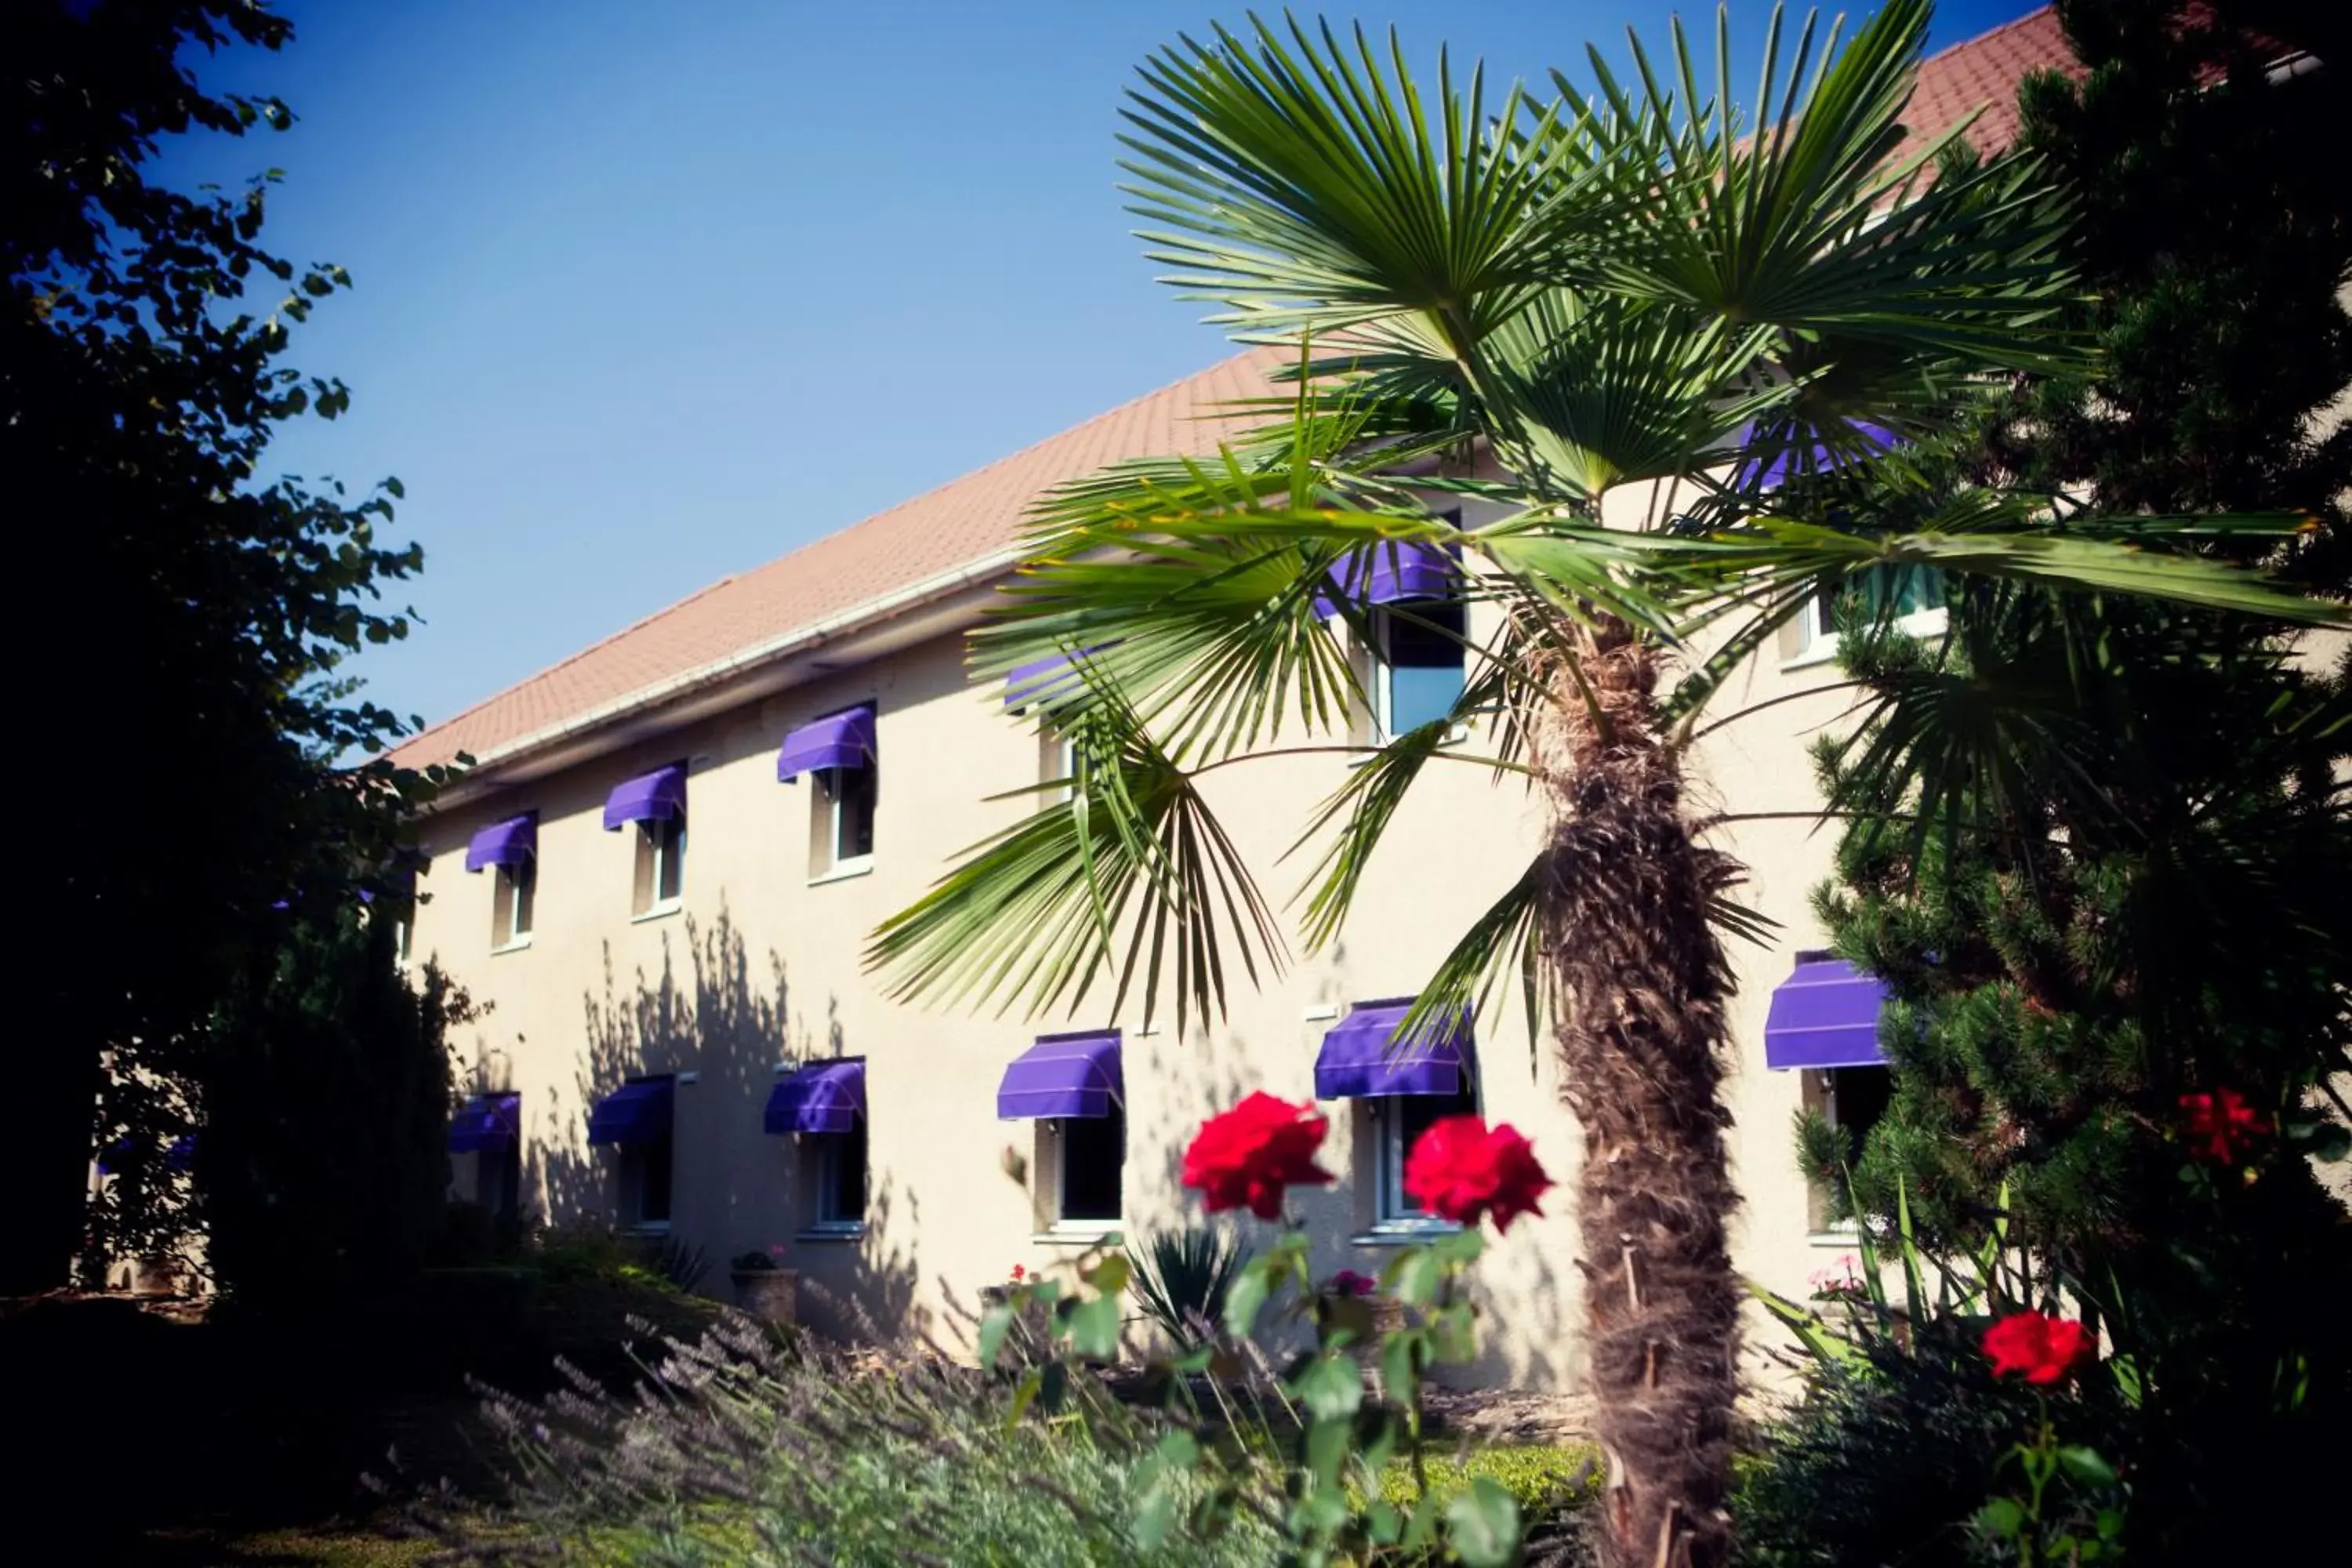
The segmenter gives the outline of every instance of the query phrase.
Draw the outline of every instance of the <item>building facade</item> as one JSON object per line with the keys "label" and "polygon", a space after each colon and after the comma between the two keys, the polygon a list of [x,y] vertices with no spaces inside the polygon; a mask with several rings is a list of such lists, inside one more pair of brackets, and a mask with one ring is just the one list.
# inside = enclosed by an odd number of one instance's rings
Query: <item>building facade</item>
{"label": "building facade", "polygon": [[[1276,356],[1247,353],[682,603],[425,733],[397,753],[411,764],[475,759],[421,827],[428,862],[405,952],[439,963],[488,1008],[461,1042],[471,1096],[452,1138],[457,1190],[497,1208],[676,1235],[719,1261],[751,1250],[777,1255],[803,1279],[802,1316],[824,1328],[942,1328],[1015,1268],[1048,1271],[1114,1234],[1132,1241],[1200,1217],[1177,1179],[1182,1148],[1202,1119],[1258,1088],[1329,1113],[1331,1187],[1293,1192],[1324,1270],[1377,1271],[1391,1248],[1428,1230],[1399,1180],[1403,1149],[1433,1117],[1468,1106],[1527,1132],[1560,1186],[1544,1216],[1519,1221],[1481,1263],[1486,1377],[1545,1387],[1574,1378],[1580,1313],[1570,1191],[1580,1149],[1551,1051],[1508,1003],[1406,1061],[1383,1056],[1390,1024],[1456,938],[1527,867],[1542,826],[1538,803],[1476,767],[1431,770],[1374,864],[1339,941],[1252,986],[1233,976],[1227,1017],[1176,1024],[1094,993],[1074,1016],[1028,1019],[892,1002],[862,963],[869,933],[927,890],[961,852],[1025,815],[1063,763],[1012,689],[970,679],[963,640],[1014,562],[1022,510],[1046,488],[1123,458],[1213,449],[1233,400],[1265,393]],[[1743,900],[1779,923],[1773,946],[1736,945],[1732,1148],[1745,1207],[1734,1228],[1737,1262],[1761,1284],[1790,1294],[1851,1248],[1795,1164],[1791,1123],[1802,1105],[1858,1124],[1885,1100],[1869,984],[1822,961],[1808,894],[1826,876],[1832,835],[1804,817],[1818,803],[1807,743],[1843,715],[1826,617],[1792,626],[1717,698],[1718,712],[1771,704],[1706,735],[1695,760],[1705,804],[1735,816],[1717,840],[1748,868]],[[1349,763],[1329,752],[1225,768],[1204,787],[1277,907],[1313,858],[1283,854]],[[2054,20],[2041,12],[1928,62],[1916,105],[1923,127],[1992,104],[1985,139],[1999,140],[2019,73],[2063,57]],[[1355,736],[1409,723],[1461,673],[1380,616],[1353,657],[1372,699]],[[1921,604],[1912,627],[1932,634],[1938,611]]]}

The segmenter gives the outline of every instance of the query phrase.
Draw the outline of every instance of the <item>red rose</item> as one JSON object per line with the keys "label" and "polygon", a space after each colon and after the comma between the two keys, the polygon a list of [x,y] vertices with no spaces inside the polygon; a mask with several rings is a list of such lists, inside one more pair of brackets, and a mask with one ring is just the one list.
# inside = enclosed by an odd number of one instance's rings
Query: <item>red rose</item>
{"label": "red rose", "polygon": [[1024,1279],[1026,1273],[1025,1266],[1017,1262],[1011,1268],[1010,1277],[1013,1281],[1019,1282]]}
{"label": "red rose", "polygon": [[2020,1372],[2031,1384],[2051,1384],[2064,1379],[2078,1362],[2096,1355],[2091,1333],[2079,1321],[2050,1318],[2037,1310],[2025,1310],[1998,1321],[1986,1331],[1982,1343],[1996,1376]]}
{"label": "red rose", "polygon": [[1254,1091],[1234,1108],[1206,1121],[1184,1154],[1181,1184],[1202,1191],[1206,1209],[1212,1213],[1244,1206],[1262,1219],[1278,1219],[1287,1185],[1330,1184],[1335,1177],[1312,1162],[1328,1131],[1328,1121],[1307,1105],[1294,1105],[1261,1091]]}
{"label": "red rose", "polygon": [[2185,1130],[2190,1140],[2191,1157],[2222,1165],[2233,1164],[2255,1137],[2269,1131],[2269,1123],[2236,1090],[2222,1087],[2211,1092],[2183,1094],[2179,1102],[2186,1113]]}
{"label": "red rose", "polygon": [[1461,1224],[1474,1225],[1490,1210],[1500,1233],[1520,1214],[1542,1215],[1536,1200],[1554,1184],[1537,1161],[1529,1141],[1507,1123],[1489,1129],[1481,1116],[1461,1115],[1438,1120],[1419,1138],[1408,1158],[1403,1181],[1404,1191],[1432,1212]]}

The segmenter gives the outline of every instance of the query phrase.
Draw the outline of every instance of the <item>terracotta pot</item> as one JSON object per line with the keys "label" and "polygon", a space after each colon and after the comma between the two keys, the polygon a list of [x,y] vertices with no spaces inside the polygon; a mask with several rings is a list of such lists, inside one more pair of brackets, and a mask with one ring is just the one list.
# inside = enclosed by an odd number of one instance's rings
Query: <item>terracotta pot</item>
{"label": "terracotta pot", "polygon": [[779,1324],[793,1324],[796,1321],[797,1271],[789,1269],[730,1270],[736,1305],[750,1316]]}

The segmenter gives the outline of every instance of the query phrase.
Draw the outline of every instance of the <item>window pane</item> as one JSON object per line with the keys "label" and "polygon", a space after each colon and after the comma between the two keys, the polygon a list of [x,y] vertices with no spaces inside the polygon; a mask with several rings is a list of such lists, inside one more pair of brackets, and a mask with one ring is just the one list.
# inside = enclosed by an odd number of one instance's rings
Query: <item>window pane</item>
{"label": "window pane", "polygon": [[1465,681],[1465,649],[1460,640],[1466,626],[1465,606],[1460,602],[1411,601],[1391,607],[1379,616],[1389,731],[1398,734],[1447,716],[1463,691]]}
{"label": "window pane", "polygon": [[1115,1107],[1109,1115],[1100,1118],[1070,1119],[1060,1121],[1062,1220],[1116,1221],[1120,1217],[1123,1194],[1124,1114]]}
{"label": "window pane", "polygon": [[510,868],[512,900],[509,931],[512,937],[527,935],[531,931],[535,892],[535,858],[525,859]]}
{"label": "window pane", "polygon": [[1899,617],[1942,606],[1946,602],[1943,574],[1932,567],[1908,565],[1875,567],[1859,575],[1858,589],[1862,614],[1872,618],[1882,615]]}
{"label": "window pane", "polygon": [[1476,1113],[1475,1091],[1467,1084],[1454,1096],[1421,1095],[1401,1096],[1387,1100],[1387,1113],[1394,1130],[1390,1154],[1394,1165],[1395,1180],[1388,1184],[1392,1188],[1391,1217],[1410,1217],[1424,1213],[1422,1204],[1404,1192],[1402,1178],[1404,1166],[1420,1137],[1437,1121],[1447,1116]]}
{"label": "window pane", "polygon": [[1845,1133],[1850,1157],[1859,1157],[1862,1141],[1883,1118],[1890,1102],[1892,1090],[1891,1070],[1884,1067],[1853,1067],[1830,1069],[1829,1117],[1834,1125]]}
{"label": "window pane", "polygon": [[862,1118],[853,1121],[853,1131],[830,1138],[831,1177],[824,1194],[828,1206],[822,1217],[826,1222],[839,1223],[862,1221],[866,1209],[867,1176],[867,1133]]}
{"label": "window pane", "polygon": [[641,1163],[638,1218],[639,1223],[661,1223],[668,1221],[671,1216],[673,1141],[666,1137],[637,1147]]}
{"label": "window pane", "polygon": [[833,775],[838,808],[835,856],[840,860],[854,859],[874,853],[875,807],[878,783],[875,767],[835,771]]}
{"label": "window pane", "polygon": [[655,897],[657,901],[667,902],[679,900],[682,890],[682,869],[686,838],[685,824],[681,818],[670,817],[660,823],[656,845],[657,856]]}

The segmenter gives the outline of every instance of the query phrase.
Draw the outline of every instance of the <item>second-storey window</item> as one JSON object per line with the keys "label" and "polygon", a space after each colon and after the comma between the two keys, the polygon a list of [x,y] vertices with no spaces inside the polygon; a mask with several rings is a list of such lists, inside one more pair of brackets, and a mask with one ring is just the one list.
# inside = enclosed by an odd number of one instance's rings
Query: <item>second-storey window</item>
{"label": "second-storey window", "polygon": [[494,893],[493,945],[499,947],[513,945],[528,939],[532,931],[536,879],[536,859],[534,856],[496,867]]}
{"label": "second-storey window", "polygon": [[1836,650],[1841,611],[1867,622],[1885,616],[1898,630],[1914,637],[1933,637],[1944,632],[1948,614],[1944,576],[1931,566],[1885,566],[1871,568],[1852,578],[1843,595],[1827,590],[1811,598],[1782,634],[1783,658],[1797,659],[1826,658]]}
{"label": "second-storey window", "polygon": [[687,830],[683,815],[638,822],[633,912],[640,915],[657,912],[676,906],[681,899]]}
{"label": "second-storey window", "polygon": [[878,768],[870,763],[866,766],[821,769],[814,774],[812,869],[820,874],[864,860],[874,854],[876,812],[878,792]]}
{"label": "second-storey window", "polygon": [[1375,743],[1444,718],[1451,712],[1465,689],[1466,608],[1461,600],[1407,600],[1376,607],[1371,614],[1370,668]]}

